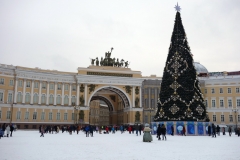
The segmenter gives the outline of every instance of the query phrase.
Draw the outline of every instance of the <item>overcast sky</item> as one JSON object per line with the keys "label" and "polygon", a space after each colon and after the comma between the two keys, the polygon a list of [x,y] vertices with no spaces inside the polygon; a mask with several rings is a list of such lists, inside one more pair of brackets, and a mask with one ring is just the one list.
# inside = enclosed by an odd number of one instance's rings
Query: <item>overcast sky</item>
{"label": "overcast sky", "polygon": [[[5,64],[35,68],[50,69],[62,71],[77,72],[77,67],[88,67],[90,64],[90,58],[104,57],[106,52],[113,48],[112,57],[123,59],[130,62],[130,67],[132,70],[141,71],[143,76],[148,76],[155,73],[158,76],[162,76],[169,48],[176,12],[174,7],[178,1],[142,0],[37,0],[0,0],[0,63]],[[179,0],[178,3],[182,9],[181,14],[182,20],[191,50],[194,56],[194,60],[199,62],[207,68],[209,72],[226,71],[240,71],[240,8],[240,0],[200,0],[196,1],[188,0]]]}

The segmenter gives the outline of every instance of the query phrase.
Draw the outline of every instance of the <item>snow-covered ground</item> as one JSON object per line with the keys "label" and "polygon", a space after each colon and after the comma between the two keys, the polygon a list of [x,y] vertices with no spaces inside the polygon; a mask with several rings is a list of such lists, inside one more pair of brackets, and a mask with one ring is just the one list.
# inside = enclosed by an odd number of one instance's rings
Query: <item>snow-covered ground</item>
{"label": "snow-covered ground", "polygon": [[94,137],[86,137],[84,133],[80,132],[78,136],[75,131],[72,136],[65,132],[57,134],[45,134],[44,138],[40,137],[40,133],[37,131],[29,131],[19,130],[13,133],[13,137],[5,137],[0,139],[0,160],[70,160],[87,159],[94,160],[98,159],[103,160],[146,160],[162,160],[236,160],[240,160],[240,138],[233,134],[232,137],[220,135],[215,138],[204,136],[167,136],[167,141],[158,141],[155,135],[153,138],[152,143],[142,142],[142,136],[137,136],[134,134],[130,134],[126,132],[122,134],[119,131],[115,134],[100,134],[94,133]]}

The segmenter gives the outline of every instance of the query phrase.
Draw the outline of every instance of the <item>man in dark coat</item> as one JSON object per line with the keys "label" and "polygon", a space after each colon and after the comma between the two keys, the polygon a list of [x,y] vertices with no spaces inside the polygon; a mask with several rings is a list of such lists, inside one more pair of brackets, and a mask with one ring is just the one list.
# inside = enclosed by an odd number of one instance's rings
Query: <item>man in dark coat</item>
{"label": "man in dark coat", "polygon": [[211,133],[211,127],[209,123],[208,128],[208,134],[210,137]]}
{"label": "man in dark coat", "polygon": [[220,128],[218,124],[216,128],[218,136],[220,136]]}
{"label": "man in dark coat", "polygon": [[14,129],[13,124],[11,124],[10,127],[10,137],[12,137],[12,133]]}
{"label": "man in dark coat", "polygon": [[141,136],[142,127],[141,123],[138,128],[139,133]]}
{"label": "man in dark coat", "polygon": [[216,139],[216,128],[214,124],[212,124],[212,137],[215,137]]}
{"label": "man in dark coat", "polygon": [[5,122],[2,126],[2,128],[3,136],[4,136],[6,128],[6,125]]}
{"label": "man in dark coat", "polygon": [[162,125],[158,124],[157,132],[157,136],[158,140],[161,140],[161,136],[160,138],[161,134],[161,126]]}
{"label": "man in dark coat", "polygon": [[171,135],[174,136],[174,128],[172,124],[171,129],[172,132]]}
{"label": "man in dark coat", "polygon": [[166,141],[166,128],[164,124],[161,126],[161,127],[162,140],[164,140],[164,137]]}

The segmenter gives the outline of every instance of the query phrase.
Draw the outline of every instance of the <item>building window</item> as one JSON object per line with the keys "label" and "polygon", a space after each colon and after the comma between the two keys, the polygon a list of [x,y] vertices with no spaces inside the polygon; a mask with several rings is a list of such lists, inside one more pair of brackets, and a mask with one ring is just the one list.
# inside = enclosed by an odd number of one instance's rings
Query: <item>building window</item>
{"label": "building window", "polygon": [[38,94],[34,94],[33,98],[33,102],[34,104],[38,103]]}
{"label": "building window", "polygon": [[220,93],[223,93],[223,88],[220,88]]}
{"label": "building window", "polygon": [[151,90],[151,94],[155,94],[155,89],[153,87]]}
{"label": "building window", "polygon": [[49,120],[52,120],[52,112],[49,112]]}
{"label": "building window", "polygon": [[232,100],[230,99],[228,99],[228,107],[232,107]]}
{"label": "building window", "polygon": [[207,94],[207,89],[205,89],[205,94]]}
{"label": "building window", "polygon": [[151,99],[151,106],[153,109],[155,104],[154,103],[154,99]]}
{"label": "building window", "polygon": [[145,99],[145,107],[149,106],[148,105],[148,99]]}
{"label": "building window", "polygon": [[233,122],[233,116],[231,115],[229,115],[229,121],[232,122]]}
{"label": "building window", "polygon": [[224,122],[224,115],[221,115],[221,122]]}
{"label": "building window", "polygon": [[0,85],[4,85],[4,79],[2,78],[0,78]]}
{"label": "building window", "polygon": [[64,105],[68,105],[69,101],[69,99],[67,95],[65,95],[64,100]]}
{"label": "building window", "polygon": [[[240,115],[238,115],[238,122],[240,122]],[[1,115],[0,114],[0,116],[1,116]],[[1,118],[0,117],[0,119],[1,119]]]}
{"label": "building window", "polygon": [[68,114],[66,113],[64,113],[64,120],[68,120]]}
{"label": "building window", "polygon": [[30,87],[30,81],[27,81],[26,87]]}
{"label": "building window", "polygon": [[73,112],[72,114],[72,120],[76,119],[75,118],[75,114]]}
{"label": "building window", "polygon": [[37,112],[33,112],[33,120],[36,120],[37,118]]}
{"label": "building window", "polygon": [[39,84],[38,82],[34,82],[34,88],[38,88]]}
{"label": "building window", "polygon": [[28,120],[29,118],[29,112],[27,112],[29,111],[25,112],[25,120]]}
{"label": "building window", "polygon": [[49,104],[53,104],[54,99],[52,94],[51,96],[50,94],[49,99]]}
{"label": "building window", "polygon": [[53,90],[54,88],[54,84],[52,83],[51,82],[49,86],[50,90]]}
{"label": "building window", "polygon": [[14,80],[10,80],[9,83],[10,86],[13,86],[14,84]]}
{"label": "building window", "polygon": [[25,103],[29,103],[30,101],[30,95],[31,94],[27,93],[26,92]]}
{"label": "building window", "polygon": [[17,98],[17,102],[20,103],[22,102],[22,93],[20,92],[18,92]]}
{"label": "building window", "polygon": [[18,120],[21,119],[21,111],[17,111],[17,118]]}
{"label": "building window", "polygon": [[145,94],[148,94],[148,88],[145,88]]}
{"label": "building window", "polygon": [[45,118],[45,112],[42,112],[41,115],[41,120],[44,120]]}
{"label": "building window", "polygon": [[42,89],[46,89],[46,82],[43,82],[42,85]]}
{"label": "building window", "polygon": [[46,104],[46,95],[44,94],[42,94],[41,98],[41,102],[42,104]]}
{"label": "building window", "polygon": [[57,104],[60,105],[61,103],[61,96],[59,94],[57,97]]}
{"label": "building window", "polygon": [[240,107],[240,99],[237,99],[237,107]]}
{"label": "building window", "polygon": [[208,100],[205,100],[205,104],[207,108],[208,106]]}
{"label": "building window", "polygon": [[215,100],[212,100],[212,107],[213,107],[217,106],[215,104]]}
{"label": "building window", "polygon": [[60,90],[61,90],[61,84],[57,84],[57,89]]}
{"label": "building window", "polygon": [[64,89],[67,90],[68,90],[69,85],[67,84],[65,84]]}
{"label": "building window", "polygon": [[22,87],[22,80],[19,80],[18,85],[20,87]]}
{"label": "building window", "polygon": [[216,115],[213,115],[213,122],[216,122]]}
{"label": "building window", "polygon": [[224,107],[224,100],[221,99],[220,102],[220,107]]}
{"label": "building window", "polygon": [[231,88],[228,88],[228,93],[231,93]]}
{"label": "building window", "polygon": [[214,88],[210,89],[212,90],[212,93],[216,93],[215,92]]}
{"label": "building window", "polygon": [[72,91],[76,91],[76,85],[73,85],[72,87]]}
{"label": "building window", "polygon": [[7,111],[7,115],[6,119],[10,119],[11,117],[11,111]]}
{"label": "building window", "polygon": [[0,109],[0,120],[2,117],[2,111]]}
{"label": "building window", "polygon": [[57,116],[57,120],[60,120],[60,113],[58,111]]}
{"label": "building window", "polygon": [[238,87],[237,89],[236,87],[236,93],[239,93],[240,92]]}
{"label": "building window", "polygon": [[13,96],[12,93],[8,93],[8,103],[11,103],[12,101]]}
{"label": "building window", "polygon": [[0,92],[0,102],[3,102],[3,92]]}
{"label": "building window", "polygon": [[72,96],[71,102],[77,104],[75,103],[76,101],[76,100],[75,96]]}

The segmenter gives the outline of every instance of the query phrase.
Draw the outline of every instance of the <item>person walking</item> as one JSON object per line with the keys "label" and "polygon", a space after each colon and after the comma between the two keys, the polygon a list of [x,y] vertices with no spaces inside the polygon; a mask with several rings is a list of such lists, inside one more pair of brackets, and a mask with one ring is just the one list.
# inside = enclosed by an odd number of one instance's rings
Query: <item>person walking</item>
{"label": "person walking", "polygon": [[209,123],[208,128],[208,134],[210,137],[211,133],[211,127]]}
{"label": "person walking", "polygon": [[184,135],[185,137],[186,135],[186,130],[184,125],[183,125],[182,136]]}
{"label": "person walking", "polygon": [[139,131],[140,136],[141,135],[142,127],[142,125],[140,124],[138,129]]}
{"label": "person walking", "polygon": [[2,126],[3,137],[4,137],[6,128],[6,126],[5,122]]}
{"label": "person walking", "polygon": [[220,136],[220,128],[218,124],[216,128],[218,136]]}
{"label": "person walking", "polygon": [[123,133],[124,129],[122,125],[120,127],[121,135]]}
{"label": "person walking", "polygon": [[89,127],[89,131],[92,138],[93,136],[93,126],[90,125]]}
{"label": "person walking", "polygon": [[215,137],[216,139],[216,128],[213,122],[212,125],[212,137]]}
{"label": "person walking", "polygon": [[222,128],[223,135],[225,135],[225,127]]}
{"label": "person walking", "polygon": [[157,132],[157,136],[158,140],[161,140],[161,126],[162,125],[158,124]]}
{"label": "person walking", "polygon": [[41,133],[40,137],[44,137],[44,128],[45,127],[41,126]]}
{"label": "person walking", "polygon": [[13,124],[11,124],[10,127],[10,137],[12,137],[12,133],[14,130]]}
{"label": "person walking", "polygon": [[232,134],[232,130],[231,125],[228,129],[229,134],[230,138]]}
{"label": "person walking", "polygon": [[165,137],[165,142],[167,140],[166,137],[166,128],[164,124],[163,124],[161,128],[162,139],[163,141]]}
{"label": "person walking", "polygon": [[150,142],[154,139],[152,139],[152,135],[150,134],[151,130],[151,128],[149,128],[149,124],[146,123],[145,125],[143,138],[143,142]]}
{"label": "person walking", "polygon": [[89,126],[86,126],[85,129],[86,137],[89,137],[89,128],[90,130]]}
{"label": "person walking", "polygon": [[8,124],[6,128],[7,133],[7,137],[9,137],[10,131],[10,126]]}
{"label": "person walking", "polygon": [[115,129],[113,125],[112,128],[112,134],[115,134]]}
{"label": "person walking", "polygon": [[171,132],[172,130],[171,135],[174,136],[174,128],[172,124],[171,128]]}

